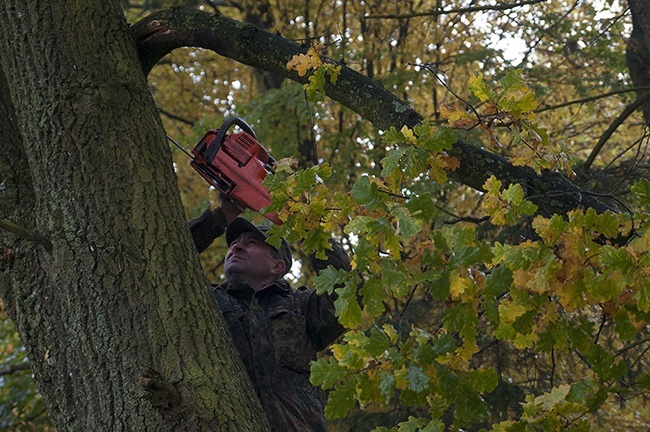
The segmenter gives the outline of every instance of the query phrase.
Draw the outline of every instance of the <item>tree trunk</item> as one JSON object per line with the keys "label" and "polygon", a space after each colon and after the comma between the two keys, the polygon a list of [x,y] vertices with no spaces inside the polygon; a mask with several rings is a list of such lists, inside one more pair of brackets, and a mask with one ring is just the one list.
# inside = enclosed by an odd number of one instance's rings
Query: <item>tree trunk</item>
{"label": "tree trunk", "polygon": [[[59,429],[103,431],[130,430],[170,430],[257,431],[267,429],[265,417],[255,397],[203,275],[185,221],[165,135],[139,64],[136,47],[117,0],[83,2],[10,0],[0,5],[0,65],[6,76],[6,84],[0,73],[0,123],[2,127],[0,177],[0,217],[47,238],[39,242],[27,241],[19,231],[0,233],[0,247],[13,251],[13,258],[0,261],[0,293],[21,335],[42,394]],[[142,367],[156,370],[176,391],[154,393],[143,390]]]}
{"label": "tree trunk", "polygon": [[[635,87],[650,87],[650,59],[650,3],[646,0],[627,0],[631,11],[633,27],[630,39],[628,41],[626,55],[627,63],[633,83]],[[645,123],[650,125],[650,102],[646,102],[642,107]],[[644,90],[637,93],[640,97],[649,90]]]}

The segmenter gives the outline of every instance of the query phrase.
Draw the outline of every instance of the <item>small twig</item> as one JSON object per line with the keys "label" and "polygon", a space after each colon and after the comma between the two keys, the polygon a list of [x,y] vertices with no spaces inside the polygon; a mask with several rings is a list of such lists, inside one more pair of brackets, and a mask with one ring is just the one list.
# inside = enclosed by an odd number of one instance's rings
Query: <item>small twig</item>
{"label": "small twig", "polygon": [[0,376],[4,376],[13,374],[13,373],[21,371],[28,370],[31,368],[31,367],[28,361],[23,363],[16,364],[10,365],[6,365],[0,368]]}
{"label": "small twig", "polygon": [[554,374],[556,367],[555,348],[551,349],[551,361],[550,382],[550,388],[552,391],[554,384]]}
{"label": "small twig", "polygon": [[187,125],[192,126],[197,122],[172,113],[163,109],[158,108],[158,110],[160,114],[164,115],[171,119],[178,121]]}
{"label": "small twig", "polygon": [[596,157],[602,148],[616,130],[634,111],[645,103],[650,100],[650,91],[649,91],[641,95],[620,114],[610,126],[601,136],[598,142],[586,160],[582,167],[585,171],[589,170]]}
{"label": "small twig", "polygon": [[48,251],[52,251],[53,246],[49,239],[37,232],[20,226],[16,224],[5,219],[0,219],[0,229],[10,232],[20,237],[22,237],[40,244]]}
{"label": "small twig", "polygon": [[395,322],[402,319],[404,313],[410,304],[411,301],[416,291],[420,284],[416,284],[412,289],[407,300],[401,310],[397,317],[395,318]]}
{"label": "small twig", "polygon": [[646,337],[646,338],[640,340],[624,347],[616,351],[615,357],[617,357],[630,350],[640,345],[650,342],[650,337]]}
{"label": "small twig", "polygon": [[[638,146],[637,150],[630,168],[626,174],[622,179],[609,189],[610,193],[616,190],[630,175],[639,164],[645,153],[643,142],[643,141],[647,141],[650,131],[646,131],[643,136],[638,139],[626,148],[615,157],[606,165],[601,169],[597,175],[591,177],[592,181],[594,179],[609,169],[617,160],[621,158],[629,151],[636,146]],[[646,142],[645,147],[648,147],[648,142]]]}
{"label": "small twig", "polygon": [[455,220],[442,222],[444,224],[448,224],[452,225],[461,222],[468,222],[476,224],[480,224],[488,220],[489,220],[489,216],[485,216],[480,218],[478,218],[467,216],[463,217],[455,214],[449,211],[438,205],[435,205],[438,209],[446,214],[455,218]]}
{"label": "small twig", "polygon": [[603,316],[598,330],[595,336],[594,345],[597,345],[601,334],[607,321],[605,316]]}
{"label": "small twig", "polygon": [[548,105],[533,111],[535,113],[539,113],[550,110],[554,110],[560,108],[572,105],[579,104],[581,105],[585,103],[594,101],[616,95],[645,90],[650,90],[650,86],[641,86],[643,87],[632,88],[628,88],[614,91],[589,97],[578,99],[571,100],[557,105],[550,106]]}
{"label": "small twig", "polygon": [[465,100],[460,96],[453,91],[450,87],[439,75],[437,68],[430,64],[426,64],[422,65],[416,65],[430,71],[436,78],[454,97],[462,102],[476,115],[477,119],[477,123],[481,124],[483,123],[480,115],[474,107],[474,106]]}

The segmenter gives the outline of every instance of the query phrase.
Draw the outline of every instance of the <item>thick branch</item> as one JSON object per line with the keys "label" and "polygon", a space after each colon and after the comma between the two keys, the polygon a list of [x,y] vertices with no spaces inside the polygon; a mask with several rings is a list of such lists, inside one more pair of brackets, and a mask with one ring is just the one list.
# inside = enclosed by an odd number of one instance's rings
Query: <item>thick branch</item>
{"label": "thick branch", "polygon": [[[296,72],[287,70],[286,63],[295,55],[306,52],[307,48],[278,35],[271,34],[251,25],[235,21],[220,15],[183,8],[154,13],[133,26],[144,72],[148,73],[159,60],[174,49],[185,46],[201,47],[250,66],[273,72],[300,83],[307,83],[308,77],[300,77]],[[494,175],[506,184],[519,183],[527,188],[529,198],[539,206],[541,214],[548,215],[555,213],[564,214],[573,209],[581,207],[590,207],[600,212],[611,209],[571,183],[567,178],[555,173],[536,174],[532,169],[525,167],[515,167],[503,157],[489,152],[463,141],[457,141],[450,154],[460,160],[460,168],[449,173],[450,178],[480,191],[487,178]],[[341,72],[335,84],[326,83],[325,90],[327,96],[358,113],[379,129],[386,130],[392,126],[398,129],[405,125],[412,128],[424,118],[407,103],[399,99],[379,83],[341,64]]]}

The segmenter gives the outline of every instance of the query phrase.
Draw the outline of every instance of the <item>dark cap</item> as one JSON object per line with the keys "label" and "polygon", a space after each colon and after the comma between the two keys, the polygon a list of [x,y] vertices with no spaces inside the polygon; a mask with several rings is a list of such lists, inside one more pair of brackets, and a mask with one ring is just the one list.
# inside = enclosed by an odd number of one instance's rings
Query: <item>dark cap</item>
{"label": "dark cap", "polygon": [[[234,240],[242,234],[248,232],[254,233],[257,236],[265,241],[269,236],[267,234],[271,227],[264,225],[259,225],[255,226],[251,222],[244,218],[238,217],[229,224],[226,229],[226,242],[229,247]],[[286,265],[285,270],[285,274],[290,271],[292,264],[292,258],[291,249],[288,243],[283,238],[280,248],[275,248],[278,253],[280,259],[284,261]]]}

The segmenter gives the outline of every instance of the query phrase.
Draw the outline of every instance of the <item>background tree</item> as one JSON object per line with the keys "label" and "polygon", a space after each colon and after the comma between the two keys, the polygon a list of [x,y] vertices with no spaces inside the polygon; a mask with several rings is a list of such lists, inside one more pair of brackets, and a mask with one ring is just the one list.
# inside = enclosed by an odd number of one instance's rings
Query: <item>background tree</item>
{"label": "background tree", "polygon": [[[613,4],[609,10],[599,10],[590,3],[528,2],[490,6],[425,2],[342,2],[193,3],[203,9],[254,23],[282,36],[271,36],[208,13],[174,9],[148,17],[135,26],[146,71],[158,62],[149,74],[149,85],[168,133],[189,149],[209,127],[217,127],[225,115],[244,115],[276,158],[298,157],[300,167],[321,166],[293,173],[280,170],[269,186],[276,191],[277,208],[291,211],[284,226],[308,253],[333,231],[354,252],[356,271],[347,275],[327,273],[314,281],[323,291],[343,282],[339,306],[342,322],[355,329],[313,368],[314,381],[331,390],[328,414],[348,417],[332,424],[342,430],[370,430],[381,425],[411,430],[419,428],[569,428],[604,427],[612,422],[645,431],[647,376],[643,374],[647,341],[647,233],[642,210],[647,203],[645,150],[644,119],[633,109],[643,105],[643,85],[636,81],[630,57],[641,63],[648,46],[638,4]],[[188,218],[198,214],[217,199],[187,166],[186,155],[175,153],[175,169]],[[292,55],[306,52],[314,44],[318,56],[344,62],[336,83],[307,81],[320,71],[311,69],[305,77],[286,67]],[[171,5],[162,1],[123,6],[129,22],[135,23],[153,10]],[[30,207],[27,191],[7,208],[25,213],[5,216],[32,227]],[[224,246],[218,243],[202,262],[213,280],[217,280]],[[622,211],[622,217],[571,210],[581,206]],[[293,277],[307,283],[313,275],[303,266]],[[405,125],[413,128],[425,117],[434,127],[398,131]],[[520,40],[526,45],[516,53],[502,48]],[[34,188],[20,174],[2,177],[20,180],[28,192]],[[357,288],[363,300],[364,311],[354,309]],[[193,49],[170,51],[184,45],[200,46],[217,52]],[[326,181],[327,192],[314,180],[316,171]],[[633,227],[640,236],[623,248]],[[573,175],[578,187],[552,171]],[[309,101],[304,88],[281,77],[308,84]],[[628,51],[629,76],[625,59],[626,38],[631,37]],[[7,165],[21,174],[20,165],[17,160]],[[151,154],[164,153],[161,141]],[[333,99],[312,100],[322,92]],[[512,65],[523,69],[524,75],[510,71]],[[142,226],[158,226],[158,217]],[[547,218],[531,218],[536,211]]]}

